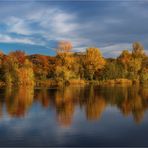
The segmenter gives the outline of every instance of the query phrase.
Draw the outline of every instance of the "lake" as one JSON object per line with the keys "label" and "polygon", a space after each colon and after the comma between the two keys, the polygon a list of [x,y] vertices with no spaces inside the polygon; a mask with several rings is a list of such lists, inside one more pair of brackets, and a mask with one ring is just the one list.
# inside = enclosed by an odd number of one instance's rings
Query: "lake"
{"label": "lake", "polygon": [[70,86],[63,88],[53,88],[45,89],[35,88],[37,89],[29,88],[25,88],[13,89],[9,88],[5,89],[0,89],[0,146],[148,146],[148,87],[144,86],[95,86],[92,85],[88,86]]}

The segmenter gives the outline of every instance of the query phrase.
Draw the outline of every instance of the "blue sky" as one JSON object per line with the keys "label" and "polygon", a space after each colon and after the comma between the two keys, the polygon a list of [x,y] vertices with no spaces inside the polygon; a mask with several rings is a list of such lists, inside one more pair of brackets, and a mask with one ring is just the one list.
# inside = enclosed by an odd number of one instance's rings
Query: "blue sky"
{"label": "blue sky", "polygon": [[95,0],[91,1],[85,0],[81,1],[75,0],[71,1],[63,0],[54,1],[46,0],[41,1],[31,0],[20,0],[22,1],[8,0],[4,1],[0,0],[0,49],[6,53],[11,51],[20,49],[26,51],[26,53],[31,54],[37,53],[49,55],[53,55],[55,46],[59,40],[70,40],[73,44],[73,51],[84,51],[88,47],[99,47],[105,57],[115,57],[119,55],[123,49],[127,49],[131,50],[133,46],[131,46],[134,41],[140,41],[144,46],[147,53],[148,46],[148,0],[128,0],[124,1],[114,0]]}

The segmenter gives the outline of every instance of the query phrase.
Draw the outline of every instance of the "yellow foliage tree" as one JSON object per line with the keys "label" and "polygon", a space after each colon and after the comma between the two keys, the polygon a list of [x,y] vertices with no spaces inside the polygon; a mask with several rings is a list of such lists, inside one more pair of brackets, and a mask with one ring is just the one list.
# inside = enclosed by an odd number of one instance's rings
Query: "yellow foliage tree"
{"label": "yellow foliage tree", "polygon": [[18,71],[19,84],[22,85],[34,85],[34,76],[32,64],[33,63],[29,62],[30,61],[26,59],[23,67],[19,68]]}
{"label": "yellow foliage tree", "polygon": [[86,50],[86,54],[84,58],[84,65],[87,77],[92,80],[94,76],[94,74],[97,70],[101,70],[104,66],[105,65],[105,61],[104,58],[103,58],[101,53],[99,49],[97,48],[95,48],[91,47],[93,48],[89,48]]}

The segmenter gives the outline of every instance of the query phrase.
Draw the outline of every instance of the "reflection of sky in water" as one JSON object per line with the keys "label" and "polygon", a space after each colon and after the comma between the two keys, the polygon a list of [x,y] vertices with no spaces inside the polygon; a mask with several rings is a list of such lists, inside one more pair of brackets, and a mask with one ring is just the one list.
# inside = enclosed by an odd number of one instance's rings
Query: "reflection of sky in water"
{"label": "reflection of sky in water", "polygon": [[5,104],[3,104],[3,111],[2,116],[0,120],[0,146],[147,146],[148,144],[147,138],[148,128],[148,114],[146,110],[141,123],[136,124],[133,118],[132,113],[125,117],[122,113],[118,108],[118,107],[114,105],[108,104],[101,114],[100,118],[93,120],[88,120],[86,115],[85,108],[87,107],[76,104],[73,115],[72,120],[69,126],[61,126],[58,119],[57,115],[57,111],[56,107],[52,104],[45,108],[39,101],[34,101],[32,105],[28,109],[25,113],[25,117],[11,117],[8,114],[7,109]]}

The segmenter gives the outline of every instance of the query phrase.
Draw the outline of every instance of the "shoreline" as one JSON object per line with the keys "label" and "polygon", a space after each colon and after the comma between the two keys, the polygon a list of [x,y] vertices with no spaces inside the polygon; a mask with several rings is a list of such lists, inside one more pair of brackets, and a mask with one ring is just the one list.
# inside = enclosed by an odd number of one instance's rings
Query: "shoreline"
{"label": "shoreline", "polygon": [[147,82],[143,83],[141,83],[138,81],[131,80],[127,79],[117,79],[98,81],[100,80],[88,80],[74,79],[67,81],[60,81],[52,80],[48,79],[50,80],[42,80],[34,82],[34,85],[16,85],[18,86],[11,84],[13,85],[8,85],[3,82],[0,82],[0,88],[13,87],[14,87],[14,86],[19,88],[20,87],[35,87],[33,88],[44,87],[46,88],[51,87],[62,87],[74,85],[81,85],[79,86],[88,85],[93,85],[104,86],[125,85],[129,86],[136,85],[148,85],[148,83]]}

